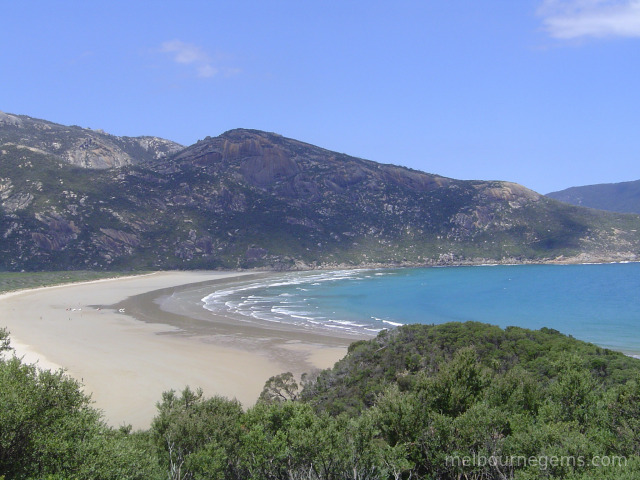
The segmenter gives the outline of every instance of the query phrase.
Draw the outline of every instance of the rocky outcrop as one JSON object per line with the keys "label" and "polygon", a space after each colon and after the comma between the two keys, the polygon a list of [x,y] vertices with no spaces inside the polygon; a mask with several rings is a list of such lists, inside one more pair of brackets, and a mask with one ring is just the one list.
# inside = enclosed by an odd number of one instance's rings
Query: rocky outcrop
{"label": "rocky outcrop", "polygon": [[119,230],[108,228],[100,228],[101,235],[93,234],[93,244],[98,247],[98,251],[101,256],[109,262],[118,257],[131,255],[140,244],[140,241],[137,235]]}
{"label": "rocky outcrop", "polygon": [[462,181],[391,165],[385,165],[344,155],[267,132],[237,129],[171,154],[172,147],[153,137],[114,137],[98,131],[66,127],[16,116],[23,123],[6,122],[0,126],[2,170],[0,181],[0,269],[139,268],[261,268],[284,269],[363,266],[462,265],[480,263],[525,263],[585,258],[640,259],[640,218],[578,208],[548,199],[520,185],[507,182]]}
{"label": "rocky outcrop", "polygon": [[132,164],[134,161],[130,156],[123,151],[117,148],[113,143],[104,141],[96,138],[89,137],[80,140],[80,142],[67,150],[63,156],[67,162],[73,165],[85,168],[108,168],[119,167]]}
{"label": "rocky outcrop", "polygon": [[80,233],[80,229],[75,225],[74,221],[69,221],[61,215],[54,211],[51,211],[46,214],[36,213],[35,218],[40,222],[41,228],[37,231],[31,233],[32,239],[41,250],[54,252],[60,251],[64,249],[77,238],[77,234]]}
{"label": "rocky outcrop", "polygon": [[296,162],[279,149],[269,149],[260,155],[250,156],[243,159],[241,168],[244,178],[253,185],[262,187],[275,184],[273,183],[293,177],[301,171]]}
{"label": "rocky outcrop", "polygon": [[0,125],[11,126],[15,126],[19,127],[22,125],[22,121],[19,117],[5,113],[1,111],[0,112]]}
{"label": "rocky outcrop", "polygon": [[145,136],[141,137],[121,137],[110,135],[101,130],[86,129],[76,126],[66,126],[24,116],[13,115],[0,112],[0,145],[15,145],[40,153],[54,156],[72,165],[84,168],[97,169],[115,168],[164,158],[184,149],[180,144],[156,137]]}
{"label": "rocky outcrop", "polygon": [[4,201],[8,199],[10,196],[13,190],[13,186],[12,182],[10,178],[0,178],[0,201]]}
{"label": "rocky outcrop", "polygon": [[21,192],[14,195],[10,196],[2,202],[2,206],[6,213],[14,213],[19,210],[25,209],[30,205],[34,198],[34,194],[27,192]]}
{"label": "rocky outcrop", "polygon": [[181,145],[158,137],[146,136],[140,137],[123,137],[130,142],[136,143],[143,149],[151,155],[155,160],[167,157],[176,153],[183,149]]}

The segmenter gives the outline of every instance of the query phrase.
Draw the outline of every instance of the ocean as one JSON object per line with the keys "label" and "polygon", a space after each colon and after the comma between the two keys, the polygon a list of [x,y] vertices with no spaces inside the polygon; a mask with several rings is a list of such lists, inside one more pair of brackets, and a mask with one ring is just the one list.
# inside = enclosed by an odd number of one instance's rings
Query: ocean
{"label": "ocean", "polygon": [[243,282],[218,290],[202,298],[203,308],[218,313],[226,312],[249,319],[296,324],[304,328],[340,330],[344,332],[374,335],[381,330],[405,324],[437,324],[452,321],[477,321],[502,326],[518,326],[533,329],[549,327],[579,339],[636,356],[640,355],[640,263],[623,264],[490,266],[298,272],[286,273],[276,277]]}

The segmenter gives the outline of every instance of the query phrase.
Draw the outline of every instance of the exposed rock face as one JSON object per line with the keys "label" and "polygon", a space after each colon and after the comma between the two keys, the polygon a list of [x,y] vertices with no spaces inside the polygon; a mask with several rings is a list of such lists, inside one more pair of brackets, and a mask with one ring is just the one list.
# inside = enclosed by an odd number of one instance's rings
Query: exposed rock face
{"label": "exposed rock face", "polygon": [[85,129],[75,126],[70,127],[28,117],[8,114],[0,112],[0,145],[14,145],[29,149],[34,152],[53,155],[70,164],[84,168],[102,169],[119,167],[162,158],[182,150],[182,146],[174,142],[155,137],[119,137],[108,134],[100,130]]}
{"label": "exposed rock face", "polygon": [[38,213],[35,216],[38,221],[45,225],[45,233],[41,232],[32,232],[32,238],[37,245],[43,250],[48,251],[62,251],[71,241],[76,239],[80,230],[73,222],[68,220],[53,210],[46,215]]}
{"label": "exposed rock face", "polygon": [[1,111],[0,112],[0,125],[22,126],[22,120],[18,117],[13,115],[7,114]]}
{"label": "exposed rock face", "polygon": [[109,262],[118,257],[131,255],[140,244],[140,240],[136,234],[108,228],[99,228],[103,235],[93,234],[93,243],[99,248],[99,252],[102,257]]}
{"label": "exposed rock face", "polygon": [[89,138],[84,139],[66,152],[64,157],[70,164],[86,168],[109,168],[132,164],[135,161],[129,156],[110,142],[100,141],[102,139]]}
{"label": "exposed rock face", "polygon": [[305,196],[311,198],[328,189],[335,193],[343,193],[355,184],[377,189],[392,184],[418,192],[424,192],[451,184],[451,179],[392,165],[383,165],[337,153],[274,134],[259,131],[238,129],[227,132],[216,138],[208,138],[186,149],[176,157],[177,162],[206,167],[210,171],[218,171],[223,168],[237,172],[251,186],[276,188],[278,192],[289,197]]}
{"label": "exposed rock face", "polygon": [[260,155],[250,156],[245,158],[242,163],[241,168],[244,177],[248,182],[258,186],[265,186],[272,185],[281,179],[292,177],[297,174],[300,170],[295,161],[285,155],[282,151],[275,149],[270,149]]}
{"label": "exposed rock face", "polygon": [[0,200],[3,201],[7,200],[11,194],[13,190],[13,187],[12,182],[10,178],[4,178],[0,179]]}
{"label": "exposed rock face", "polygon": [[11,213],[27,208],[30,205],[34,198],[33,194],[21,192],[11,196],[2,202],[2,206],[6,212]]}
{"label": "exposed rock face", "polygon": [[65,127],[12,115],[0,128],[0,152],[3,169],[0,180],[0,269],[137,268],[208,268],[267,267],[276,269],[389,265],[417,265],[584,260],[592,259],[633,260],[640,258],[640,218],[582,209],[553,201],[521,186],[507,182],[461,181],[391,165],[385,165],[344,155],[270,133],[238,129],[202,141],[171,155],[172,147],[153,137],[115,137],[74,127]]}

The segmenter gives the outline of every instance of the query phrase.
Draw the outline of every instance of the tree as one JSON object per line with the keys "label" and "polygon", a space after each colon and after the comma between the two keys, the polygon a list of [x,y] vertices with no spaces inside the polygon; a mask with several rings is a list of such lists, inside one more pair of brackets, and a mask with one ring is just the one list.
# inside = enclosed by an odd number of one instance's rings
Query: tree
{"label": "tree", "polygon": [[9,331],[5,328],[0,328],[0,357],[3,352],[10,351],[13,349],[10,345]]}
{"label": "tree", "polygon": [[270,403],[289,401],[293,401],[297,400],[299,391],[299,386],[291,372],[286,372],[269,378],[266,383],[259,397],[259,402]]}
{"label": "tree", "polygon": [[74,450],[78,444],[71,440],[76,433],[80,440],[85,437],[87,427],[99,423],[99,413],[89,407],[89,398],[83,394],[78,383],[65,375],[61,370],[54,372],[39,370],[36,366],[24,364],[14,356],[10,360],[0,362],[0,471],[10,478],[51,473],[57,471],[62,463],[69,463],[69,456],[76,462],[79,460]]}
{"label": "tree", "polygon": [[140,480],[158,478],[155,458],[143,445],[132,442],[124,432],[115,432],[103,423],[100,412],[92,407],[90,398],[82,392],[81,385],[60,370],[54,372],[40,369],[33,365],[26,364],[14,355],[9,360],[0,360],[0,475],[4,475],[7,480],[33,478],[116,479]]}
{"label": "tree", "polygon": [[478,362],[476,352],[473,347],[465,347],[456,352],[452,360],[443,364],[437,374],[432,377],[423,377],[420,388],[420,395],[433,409],[445,415],[456,416],[465,412],[476,400],[488,382],[488,377],[485,371]]}
{"label": "tree", "polygon": [[151,428],[151,436],[156,446],[162,466],[169,472],[169,478],[179,480],[197,478],[226,478],[234,467],[234,453],[238,448],[240,421],[243,415],[242,407],[238,401],[217,396],[206,399],[201,390],[192,391],[188,386],[178,396],[174,390],[163,393],[162,400],[158,405],[158,414],[153,420]]}

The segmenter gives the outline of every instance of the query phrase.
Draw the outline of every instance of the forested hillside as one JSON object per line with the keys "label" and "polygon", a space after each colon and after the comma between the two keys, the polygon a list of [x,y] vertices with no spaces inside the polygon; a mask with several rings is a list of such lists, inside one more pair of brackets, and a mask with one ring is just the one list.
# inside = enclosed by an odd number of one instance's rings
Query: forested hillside
{"label": "forested hillside", "polygon": [[636,215],[617,214],[576,207],[552,200],[517,184],[503,181],[458,180],[394,165],[365,160],[264,131],[235,129],[186,147],[153,137],[117,137],[93,130],[65,126],[21,116],[5,114],[0,117],[0,271],[187,269],[245,268],[298,269],[337,266],[408,266],[565,261],[581,262],[634,261],[640,254],[640,218]]}

